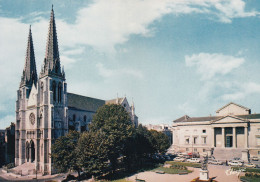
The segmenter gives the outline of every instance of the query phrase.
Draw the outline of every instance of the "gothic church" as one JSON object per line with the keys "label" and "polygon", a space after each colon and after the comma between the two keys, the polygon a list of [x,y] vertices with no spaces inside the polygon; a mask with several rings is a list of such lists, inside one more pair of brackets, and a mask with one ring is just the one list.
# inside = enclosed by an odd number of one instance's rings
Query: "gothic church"
{"label": "gothic church", "polygon": [[17,92],[16,111],[15,146],[15,165],[19,166],[25,163],[29,163],[33,165],[37,172],[43,174],[51,174],[55,171],[52,167],[52,162],[50,156],[52,143],[59,137],[67,134],[69,129],[82,132],[88,129],[88,125],[91,121],[93,116],[98,108],[105,104],[119,104],[123,106],[129,114],[134,125],[138,126],[138,118],[135,114],[135,109],[133,104],[130,106],[126,98],[118,98],[106,101],[104,100],[87,97],[67,92],[67,85],[65,77],[65,72],[61,67],[56,30],[54,12],[52,8],[50,18],[45,58],[43,64],[39,77],[37,75],[31,28],[30,26],[27,47],[25,64],[19,88]]}

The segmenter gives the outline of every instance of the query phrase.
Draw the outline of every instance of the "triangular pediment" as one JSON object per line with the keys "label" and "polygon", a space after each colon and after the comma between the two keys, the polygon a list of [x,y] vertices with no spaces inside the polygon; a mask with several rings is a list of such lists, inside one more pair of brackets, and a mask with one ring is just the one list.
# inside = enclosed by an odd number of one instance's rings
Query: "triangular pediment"
{"label": "triangular pediment", "polygon": [[211,122],[213,124],[225,124],[240,123],[246,123],[247,121],[243,118],[238,117],[229,115],[227,116],[225,116],[217,119]]}
{"label": "triangular pediment", "polygon": [[234,115],[244,115],[252,113],[250,112],[252,111],[248,108],[238,104],[231,102],[227,104],[216,111],[217,116]]}
{"label": "triangular pediment", "polygon": [[232,102],[231,102],[227,104],[216,111],[217,113],[222,110],[231,105],[234,105],[238,107],[242,108],[246,110],[249,110],[249,108],[243,106]]}

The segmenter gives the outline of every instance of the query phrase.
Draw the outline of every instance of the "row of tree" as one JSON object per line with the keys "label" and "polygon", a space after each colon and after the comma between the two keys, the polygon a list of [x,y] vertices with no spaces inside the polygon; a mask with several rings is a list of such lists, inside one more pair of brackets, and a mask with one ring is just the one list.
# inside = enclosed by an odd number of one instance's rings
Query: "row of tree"
{"label": "row of tree", "polygon": [[97,112],[94,116],[92,122],[89,127],[89,131],[81,133],[74,131],[70,131],[68,135],[60,137],[52,146],[52,152],[51,156],[53,161],[54,167],[58,172],[66,172],[69,170],[76,170],[79,174],[82,171],[90,175],[98,176],[106,174],[113,173],[119,169],[123,169],[129,171],[134,168],[142,166],[143,159],[150,157],[155,153],[165,153],[170,145],[168,138],[165,134],[153,130],[149,131],[147,128],[140,125],[136,128],[133,125],[130,120],[129,115],[122,106],[113,104],[111,105],[105,105],[99,108]]}

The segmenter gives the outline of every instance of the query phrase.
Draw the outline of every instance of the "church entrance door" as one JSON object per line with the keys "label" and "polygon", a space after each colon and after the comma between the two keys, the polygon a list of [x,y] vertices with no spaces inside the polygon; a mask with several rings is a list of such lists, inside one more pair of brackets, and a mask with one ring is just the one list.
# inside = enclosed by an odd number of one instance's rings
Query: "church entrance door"
{"label": "church entrance door", "polygon": [[226,136],[226,147],[233,147],[233,136]]}
{"label": "church entrance door", "polygon": [[35,158],[35,148],[34,143],[32,140],[30,143],[30,152],[31,162],[34,162]]}
{"label": "church entrance door", "polygon": [[26,159],[28,163],[29,161],[30,156],[29,158],[30,155],[30,145],[27,141],[26,143]]}

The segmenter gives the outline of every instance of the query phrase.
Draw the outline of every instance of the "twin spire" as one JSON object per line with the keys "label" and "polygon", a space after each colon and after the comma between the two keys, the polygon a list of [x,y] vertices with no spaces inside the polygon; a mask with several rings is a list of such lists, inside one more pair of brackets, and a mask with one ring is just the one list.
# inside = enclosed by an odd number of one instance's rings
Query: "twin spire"
{"label": "twin spire", "polygon": [[31,30],[31,26],[30,25],[29,31],[27,47],[26,55],[25,64],[23,72],[21,81],[20,86],[26,85],[27,86],[32,86],[33,82],[36,86],[37,78],[37,74],[35,60],[34,50],[32,36]]}
{"label": "twin spire", "polygon": [[[54,14],[53,7],[52,7],[50,19],[48,35],[46,47],[46,52],[44,60],[44,63],[40,74],[40,78],[49,75],[53,75],[58,76],[64,78],[65,75],[63,70],[61,73],[60,62],[58,44],[56,29],[55,19]],[[28,39],[26,55],[25,66],[24,68],[20,86],[26,85],[27,86],[31,87],[34,82],[35,86],[38,78],[37,75],[35,59],[33,43],[32,39],[31,26],[30,26]]]}

